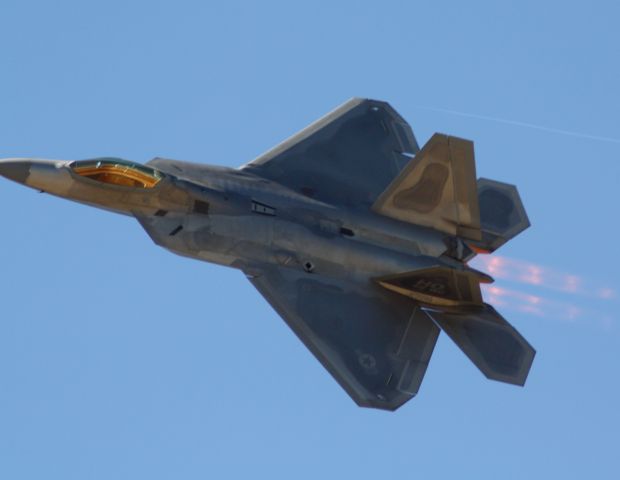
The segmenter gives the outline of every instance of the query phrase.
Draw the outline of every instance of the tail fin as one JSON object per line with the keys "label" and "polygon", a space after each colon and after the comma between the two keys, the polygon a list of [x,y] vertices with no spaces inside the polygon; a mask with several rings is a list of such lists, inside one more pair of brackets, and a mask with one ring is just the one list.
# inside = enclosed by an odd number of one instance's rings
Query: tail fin
{"label": "tail fin", "polygon": [[487,275],[473,269],[459,270],[441,266],[436,266],[423,269],[375,278],[376,282],[383,287],[414,299],[424,305],[436,308],[449,307],[479,307],[483,306],[480,283],[490,283],[494,280]]}
{"label": "tail fin", "polygon": [[477,181],[478,197],[482,234],[481,240],[469,242],[476,248],[487,252],[492,252],[530,226],[528,217],[518,192],[516,186],[492,180],[482,178]]}
{"label": "tail fin", "polygon": [[454,235],[477,241],[481,240],[480,222],[473,142],[455,137],[436,133],[430,139],[377,199],[372,208],[376,212],[402,221],[433,228]]}
{"label": "tail fin", "polygon": [[430,139],[377,199],[371,208],[377,213],[406,222],[429,227],[466,239],[475,248],[486,253],[494,251],[530,225],[527,215],[515,186],[483,178],[476,180],[476,175],[473,142],[455,137],[436,133]]}
{"label": "tail fin", "polygon": [[[406,222],[429,227],[465,239],[467,244],[479,251],[492,252],[531,225],[516,188],[511,185],[487,179],[476,179],[473,142],[441,134],[434,134],[430,139],[377,199],[372,208],[377,213]],[[517,385],[524,385],[536,352],[523,337],[491,306],[483,302],[479,283],[489,283],[493,279],[469,268],[456,269],[438,265],[434,267],[374,279],[380,286],[412,298],[422,306],[426,313],[457,345],[488,378]]]}

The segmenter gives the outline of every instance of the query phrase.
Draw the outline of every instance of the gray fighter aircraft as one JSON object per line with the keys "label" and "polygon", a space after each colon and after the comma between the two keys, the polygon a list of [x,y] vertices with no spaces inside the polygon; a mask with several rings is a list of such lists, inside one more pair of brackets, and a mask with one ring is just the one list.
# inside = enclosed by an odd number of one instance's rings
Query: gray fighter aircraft
{"label": "gray fighter aircraft", "polygon": [[241,270],[359,406],[394,410],[417,394],[440,331],[444,331],[487,378],[523,386],[536,351],[493,307],[483,302],[480,284],[493,282],[489,276],[466,265],[478,253],[490,253],[530,225],[515,186],[476,177],[473,142],[437,133],[420,150],[410,126],[387,102],[354,98],[263,155],[237,169],[156,158],[143,165],[113,157],[73,161],[10,158],[0,162],[0,174],[19,183],[61,197],[135,217],[155,243],[175,253]]}

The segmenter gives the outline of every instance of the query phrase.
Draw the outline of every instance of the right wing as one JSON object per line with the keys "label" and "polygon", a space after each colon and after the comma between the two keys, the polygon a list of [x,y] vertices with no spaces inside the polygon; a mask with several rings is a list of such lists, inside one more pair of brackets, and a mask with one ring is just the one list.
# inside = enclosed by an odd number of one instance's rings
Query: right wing
{"label": "right wing", "polygon": [[425,372],[440,330],[413,301],[405,297],[388,291],[370,282],[366,283],[332,278],[284,267],[266,267],[252,272],[249,279],[316,357],[355,401],[360,406],[391,410],[396,409],[416,394]]}

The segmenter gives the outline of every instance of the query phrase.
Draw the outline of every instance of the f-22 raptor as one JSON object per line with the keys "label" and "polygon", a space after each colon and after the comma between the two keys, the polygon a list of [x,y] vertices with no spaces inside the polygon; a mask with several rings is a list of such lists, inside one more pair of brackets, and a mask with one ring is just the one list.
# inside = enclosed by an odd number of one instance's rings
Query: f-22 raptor
{"label": "f-22 raptor", "polygon": [[64,198],[135,217],[155,243],[175,253],[241,270],[345,391],[361,406],[393,411],[417,394],[440,331],[444,331],[487,378],[523,386],[536,351],[494,308],[483,301],[480,284],[493,282],[491,277],[467,265],[477,253],[491,253],[530,225],[516,187],[476,176],[473,142],[437,132],[420,150],[409,124],[386,102],[354,98],[259,157],[237,169],[156,158],[143,165],[118,158],[100,158],[73,161],[13,158],[0,161],[0,174],[19,183]]}

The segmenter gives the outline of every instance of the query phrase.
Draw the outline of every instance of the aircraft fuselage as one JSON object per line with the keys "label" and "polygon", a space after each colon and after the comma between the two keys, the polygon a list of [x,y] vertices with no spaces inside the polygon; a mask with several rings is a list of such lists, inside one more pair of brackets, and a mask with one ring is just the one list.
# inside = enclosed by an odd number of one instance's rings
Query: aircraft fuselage
{"label": "aircraft fuselage", "polygon": [[[275,183],[235,169],[166,160],[157,160],[159,180],[153,187],[117,184],[78,174],[80,163],[95,162],[99,159],[76,162],[27,159],[7,159],[0,166],[12,164],[13,170],[20,170],[18,163],[22,164],[23,184],[47,193],[119,213],[135,216],[158,245],[178,254],[250,272],[253,265],[268,263],[303,270],[308,273],[336,274],[356,277],[381,276],[435,265],[439,256],[446,251],[445,235],[431,229],[402,223],[370,212],[366,213],[334,207],[293,191]],[[185,178],[182,170],[191,168],[192,180]]]}

